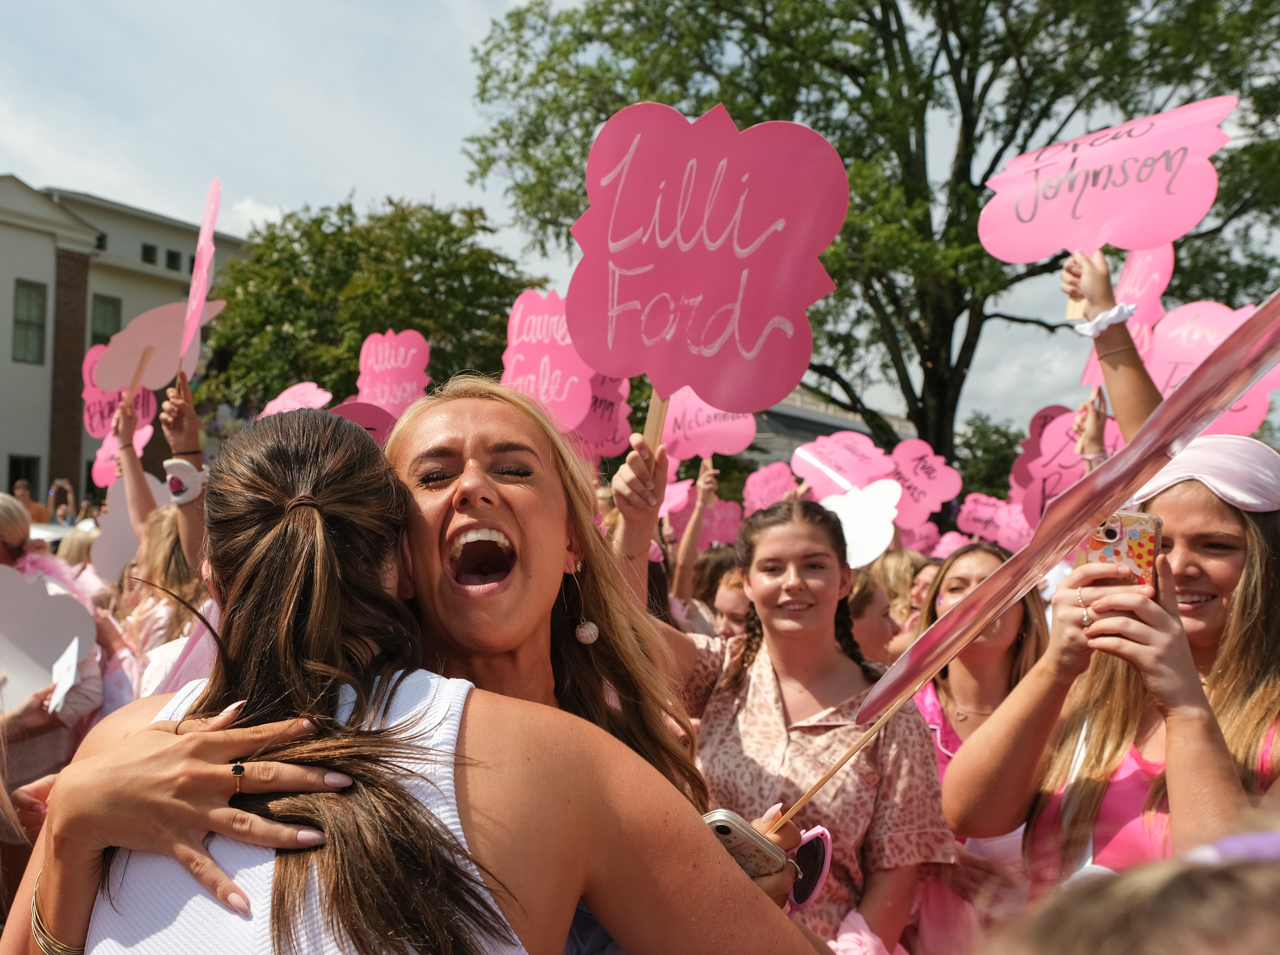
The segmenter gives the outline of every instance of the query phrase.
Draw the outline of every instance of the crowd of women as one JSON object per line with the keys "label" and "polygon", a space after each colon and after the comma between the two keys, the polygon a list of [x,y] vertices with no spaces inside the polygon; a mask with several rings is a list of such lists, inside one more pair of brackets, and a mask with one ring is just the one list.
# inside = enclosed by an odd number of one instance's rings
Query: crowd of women
{"label": "crowd of women", "polygon": [[[800,493],[747,517],[734,544],[697,553],[698,524],[715,491],[715,471],[703,468],[689,526],[674,551],[660,542],[667,453],[639,436],[607,488],[535,401],[478,376],[459,376],[407,409],[382,451],[362,427],[320,410],[265,416],[228,441],[179,504],[154,502],[132,448],[128,413],[116,419],[130,520],[143,544],[116,586],[31,548],[23,505],[0,498],[0,562],[53,579],[94,609],[100,651],[82,667],[78,704],[50,718],[36,697],[5,716],[15,828],[34,842],[0,944],[0,953],[253,951],[914,953],[1127,951],[1239,951],[1276,935],[1280,838],[1268,829],[1280,697],[1280,455],[1250,438],[1199,438],[1133,499],[1164,524],[1155,588],[1093,563],[1071,569],[1048,594],[1028,593],[958,655],[783,827],[773,824],[863,733],[855,714],[888,663],[1010,556],[978,541],[937,562],[897,547],[866,568],[850,568],[841,521]],[[751,880],[701,820],[710,808],[733,810],[789,853],[824,829],[824,849]],[[1122,324],[1098,348],[1116,418],[1130,438],[1158,401]],[[160,416],[173,451],[198,447],[199,419],[181,376]],[[1105,271],[1077,256],[1062,279],[1094,316],[1114,305]]]}

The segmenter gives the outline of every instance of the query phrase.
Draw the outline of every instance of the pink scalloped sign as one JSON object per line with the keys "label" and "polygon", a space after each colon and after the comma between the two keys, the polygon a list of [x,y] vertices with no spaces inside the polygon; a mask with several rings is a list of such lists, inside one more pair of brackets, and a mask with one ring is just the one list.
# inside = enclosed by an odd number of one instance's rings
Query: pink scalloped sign
{"label": "pink scalloped sign", "polygon": [[798,486],[795,476],[789,466],[784,462],[774,462],[749,474],[744,482],[743,495],[744,515],[748,517],[757,511],[762,510],[784,499],[787,494],[796,490]]}
{"label": "pink scalloped sign", "polygon": [[896,525],[903,528],[917,527],[926,522],[930,514],[939,511],[943,504],[954,499],[960,493],[963,483],[960,474],[946,463],[943,457],[934,453],[930,445],[921,439],[907,439],[896,444],[891,456],[894,466],[891,477],[903,486],[903,494],[897,506]]}
{"label": "pink scalloped sign", "polygon": [[1001,172],[985,183],[996,192],[981,211],[978,226],[979,239],[988,253],[1008,263],[1038,262],[1062,250],[1092,253],[1107,244],[1126,249],[1151,249],[1171,242],[1194,228],[1211,208],[1216,196],[1219,176],[1209,158],[1231,138],[1218,126],[1239,102],[1235,96],[1221,96],[1185,105],[1153,116],[1142,117],[1062,143],[1054,143],[1012,159]]}
{"label": "pink scalloped sign", "polygon": [[[1038,522],[1047,503],[1085,476],[1087,472],[1086,463],[1075,450],[1078,438],[1074,430],[1076,411],[1066,410],[1048,423],[1041,434],[1038,446],[1038,456],[1025,464],[1029,480],[1019,498],[1026,522],[1033,528]],[[1115,455],[1124,445],[1123,437],[1114,419],[1108,418],[1104,427],[1103,443],[1108,456]]]}
{"label": "pink scalloped sign", "polygon": [[426,371],[430,356],[430,348],[423,335],[416,330],[410,329],[397,333],[389,329],[386,333],[371,333],[362,344],[359,361],[360,373],[358,378],[356,401],[381,407],[397,419],[412,402],[423,395],[431,380]]}
{"label": "pink scalloped sign", "polygon": [[[717,544],[730,544],[735,541],[743,519],[743,506],[735,502],[718,499],[705,511],[699,535],[698,549],[701,551]],[[684,534],[692,515],[693,507],[687,506],[671,513],[671,522],[679,540]]]}
{"label": "pink scalloped sign", "polygon": [[[82,363],[82,378],[83,382],[82,397],[84,405],[83,416],[84,426],[89,435],[97,439],[104,439],[110,432],[112,419],[116,409],[124,399],[128,388],[109,392],[104,391],[97,386],[94,375],[97,364],[107,346],[99,344],[93,346],[87,351]],[[134,397],[134,406],[138,424],[145,425],[154,420],[158,410],[154,393],[148,389],[139,387]]]}
{"label": "pink scalloped sign", "polygon": [[330,410],[335,414],[359,425],[369,432],[379,446],[384,446],[397,419],[384,408],[364,402],[348,399]]}
{"label": "pink scalloped sign", "polygon": [[899,536],[902,546],[907,549],[914,550],[928,556],[939,542],[941,537],[941,533],[936,524],[927,521],[915,528],[899,528]]}
{"label": "pink scalloped sign", "polygon": [[710,458],[713,454],[736,455],[748,449],[757,434],[755,415],[724,411],[713,407],[697,396],[687,385],[671,395],[662,438],[671,460],[681,461],[693,458]]}
{"label": "pink scalloped sign", "polygon": [[565,303],[554,289],[545,296],[533,288],[522,293],[513,304],[508,321],[507,346],[502,356],[504,369],[500,382],[537,399],[552,413],[563,432],[577,428],[591,410],[593,370],[580,357],[570,337],[565,318]]}
{"label": "pink scalloped sign", "polygon": [[184,315],[183,330],[179,354],[185,356],[191,343],[197,339],[210,283],[215,254],[214,234],[220,201],[220,180],[214,176],[207,193],[205,208],[199,233],[189,289],[189,296]]}
{"label": "pink scalloped sign", "polygon": [[[1114,287],[1115,302],[1134,305],[1137,311],[1125,322],[1141,359],[1145,362],[1149,359],[1154,342],[1154,328],[1166,314],[1161,297],[1170,282],[1175,262],[1174,248],[1170,243],[1153,249],[1135,250],[1128,252],[1119,280]],[[1105,385],[1095,349],[1090,351],[1081,380],[1082,385],[1099,386]]]}
{"label": "pink scalloped sign", "polygon": [[667,397],[687,385],[715,408],[742,413],[762,411],[786,398],[807,370],[812,350],[812,335],[805,309],[835,289],[818,258],[843,226],[849,201],[848,175],[836,150],[815,130],[790,122],[765,122],[740,132],[722,104],[692,122],[670,106],[641,102],[614,113],[596,136],[587,159],[586,186],[590,206],[571,230],[583,253],[570,283],[566,306],[569,331],[580,354],[596,372],[619,377],[647,374],[658,394]]}
{"label": "pink scalloped sign", "polygon": [[[94,369],[94,379],[98,387],[107,392],[127,390],[147,348],[153,349],[140,383],[141,387],[154,391],[165,388],[175,377],[179,366],[191,379],[195,372],[198,360],[198,349],[181,350],[187,304],[175,302],[145,311],[131,320],[109,340]],[[199,325],[205,326],[227,306],[225,300],[205,301],[201,314]]]}
{"label": "pink scalloped sign", "polygon": [[[101,488],[110,488],[118,478],[117,469],[117,462],[120,446],[115,435],[109,432],[95,453],[95,457],[91,470],[91,476],[95,484]],[[141,457],[153,434],[153,425],[148,424],[136,427],[132,442],[136,454]]]}
{"label": "pink scalloped sign", "polygon": [[858,432],[842,431],[799,446],[793,454],[791,461],[791,470],[808,484],[816,500],[844,493],[852,489],[865,487],[873,481],[893,474],[896,464],[868,437]]}
{"label": "pink scalloped sign", "polygon": [[1019,504],[978,493],[971,493],[965,497],[957,515],[956,524],[960,531],[1000,545],[1013,552],[1020,549],[1031,539],[1032,531]]}
{"label": "pink scalloped sign", "polygon": [[663,517],[687,508],[690,502],[691,490],[694,483],[694,479],[686,479],[679,481],[669,481],[664,492],[664,499],[659,508],[659,516]]}
{"label": "pink scalloped sign", "polygon": [[257,417],[262,418],[272,415],[305,408],[322,408],[331,400],[332,394],[312,382],[301,382],[285,389],[273,399],[268,401]]}

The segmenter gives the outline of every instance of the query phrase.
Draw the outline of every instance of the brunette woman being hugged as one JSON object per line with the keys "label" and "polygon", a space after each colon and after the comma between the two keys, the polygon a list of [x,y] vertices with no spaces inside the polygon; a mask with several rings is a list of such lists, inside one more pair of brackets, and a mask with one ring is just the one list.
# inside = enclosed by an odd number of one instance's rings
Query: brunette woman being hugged
{"label": "brunette woman being hugged", "polygon": [[1117,870],[1177,853],[1228,834],[1249,803],[1272,804],[1276,722],[1280,707],[1280,577],[1280,454],[1250,438],[1217,435],[1198,438],[1136,495],[1137,507],[1162,518],[1163,538],[1155,590],[1116,577],[1115,565],[1091,564],[1075,569],[1054,594],[1051,637],[1047,652],[952,761],[944,784],[944,803],[956,833],[992,837],[1025,822],[1034,896],[1088,866]]}
{"label": "brunette woman being hugged", "polygon": [[[788,501],[754,513],[743,524],[736,542],[748,608],[746,636],[728,640],[668,630],[690,713],[701,718],[697,754],[714,804],[750,817],[764,814],[772,804],[791,805],[863,732],[853,718],[881,669],[865,660],[853,638],[848,603],[851,576],[843,531],[836,516],[815,503]],[[795,817],[802,829],[825,825],[834,839],[830,877],[817,901],[797,917],[814,932],[849,951],[894,950],[911,913],[920,864],[953,861],[953,841],[940,812],[936,764],[927,731],[917,712],[905,710]],[[615,542],[624,559],[652,534],[657,511],[638,490],[665,477],[665,454],[651,455],[640,435],[633,435],[633,452],[614,480],[615,498],[623,517]]]}
{"label": "brunette woman being hugged", "polygon": [[[400,560],[411,506],[407,492],[363,428],[324,412],[304,410],[262,419],[228,442],[210,471],[206,501],[210,589],[222,607],[220,652],[213,675],[169,697],[139,700],[97,728],[53,792],[39,852],[43,865],[33,896],[31,953],[87,942],[94,951],[559,952],[579,898],[585,899],[629,952],[811,951],[799,932],[743,875],[684,798],[647,764],[604,732],[549,708],[473,691],[469,683],[415,669],[422,652],[414,618],[395,597],[411,592]],[[143,851],[106,868],[110,902],[93,908],[107,846],[142,848],[167,826],[140,814],[132,790],[157,772],[191,772],[186,796],[202,803],[242,791],[219,831],[247,832],[243,817],[269,827],[284,855],[216,836],[207,845],[193,831],[188,862],[227,907],[207,898],[179,862]],[[182,735],[147,730],[150,719],[216,718],[220,713],[256,730]],[[287,780],[291,795],[257,795]]]}

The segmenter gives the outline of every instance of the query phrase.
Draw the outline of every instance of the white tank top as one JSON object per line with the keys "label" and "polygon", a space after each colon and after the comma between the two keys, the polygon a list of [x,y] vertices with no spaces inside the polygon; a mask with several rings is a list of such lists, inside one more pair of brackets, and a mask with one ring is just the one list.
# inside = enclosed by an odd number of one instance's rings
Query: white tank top
{"label": "white tank top", "polygon": [[[176,860],[138,851],[117,859],[112,871],[111,900],[100,894],[89,927],[86,951],[100,954],[122,952],[163,955],[176,952],[273,955],[270,924],[275,851],[214,835],[206,843],[213,858],[247,895],[252,915],[243,919],[216,901]],[[424,759],[405,765],[419,776],[408,777],[405,785],[466,848],[457,808],[453,761],[427,755],[455,753],[460,718],[471,684],[465,680],[447,679],[427,671],[415,671],[401,682],[386,713],[390,724],[407,724]],[[349,952],[325,930],[313,869],[308,886],[298,938],[300,954]],[[175,719],[186,713],[207,682],[202,680],[186,684],[155,719]],[[482,940],[482,951],[496,955],[526,953],[517,940],[509,944]],[[341,696],[338,717],[345,720],[351,712],[354,696],[349,690]],[[479,879],[473,863],[464,860],[463,864]],[[482,887],[485,898],[497,910],[489,893]]]}

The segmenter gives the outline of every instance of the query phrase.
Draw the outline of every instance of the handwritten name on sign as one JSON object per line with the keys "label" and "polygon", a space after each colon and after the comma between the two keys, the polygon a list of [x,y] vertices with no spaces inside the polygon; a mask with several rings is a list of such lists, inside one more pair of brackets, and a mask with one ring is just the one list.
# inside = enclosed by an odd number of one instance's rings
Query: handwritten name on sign
{"label": "handwritten name on sign", "polygon": [[[117,408],[123,400],[128,389],[106,392],[97,386],[94,376],[94,371],[106,346],[100,344],[93,346],[88,350],[82,363],[82,376],[83,382],[82,397],[84,404],[83,420],[86,431],[95,439],[104,439],[110,432],[112,419]],[[154,392],[140,387],[135,393],[133,402],[138,425],[147,424],[155,418],[158,409]]]}
{"label": "handwritten name on sign", "polygon": [[510,312],[501,383],[536,398],[553,414],[562,431],[578,428],[591,409],[593,371],[581,358],[574,346],[567,327],[564,302],[554,289],[545,296],[530,288],[517,298]]}
{"label": "handwritten name on sign", "polygon": [[627,402],[630,391],[630,379],[594,374],[591,379],[591,399],[588,412],[576,429],[575,433],[584,456],[592,460],[605,456],[613,456],[623,453],[629,446],[631,406]]}
{"label": "handwritten name on sign", "polygon": [[1028,429],[1028,435],[1020,444],[1021,452],[1014,462],[1010,476],[1010,500],[1020,501],[1022,495],[1034,480],[1030,470],[1030,464],[1040,456],[1040,443],[1045,431],[1053,421],[1072,410],[1062,405],[1052,405],[1041,409],[1032,416]]}
{"label": "handwritten name on sign", "polygon": [[748,517],[755,512],[766,508],[784,499],[786,495],[796,490],[798,486],[791,468],[784,462],[774,462],[749,474],[745,480],[743,491],[744,514]]}
{"label": "handwritten name on sign", "polygon": [[754,415],[723,411],[713,407],[697,396],[692,389],[686,386],[672,394],[661,440],[667,447],[669,459],[682,461],[692,458],[710,458],[713,454],[732,455],[745,451],[754,439],[757,431]]}
{"label": "handwritten name on sign", "polygon": [[981,493],[970,493],[965,498],[956,517],[956,525],[959,530],[970,535],[975,535],[992,542],[998,541],[998,525],[1001,510],[1006,506],[1007,502]]}
{"label": "handwritten name on sign", "polygon": [[415,400],[422,396],[431,380],[426,371],[430,356],[430,348],[423,335],[412,328],[398,333],[389,329],[386,333],[372,333],[363,341],[359,360],[360,374],[357,380],[357,401],[381,407],[396,418]]}
{"label": "handwritten name on sign", "polygon": [[870,438],[857,432],[845,431],[818,438],[797,448],[791,459],[791,469],[806,482],[818,500],[844,493],[855,487],[863,487],[875,480],[893,473],[896,464]]}
{"label": "handwritten name on sign", "polygon": [[[1019,497],[1026,521],[1031,528],[1036,526],[1044,509],[1050,501],[1086,475],[1086,464],[1076,451],[1077,436],[1074,430],[1076,412],[1068,410],[1048,423],[1041,436],[1038,456],[1027,463],[1026,468],[1030,480]],[[1108,418],[1104,428],[1103,444],[1108,455],[1115,455],[1124,445],[1123,437],[1114,419]]]}
{"label": "handwritten name on sign", "polygon": [[667,105],[641,102],[619,111],[606,122],[591,147],[585,176],[589,207],[571,230],[583,253],[570,284],[567,300],[568,327],[579,353],[595,371],[614,376],[648,375],[660,397],[688,385],[715,408],[744,413],[764,410],[789,395],[807,369],[812,349],[812,335],[805,309],[835,288],[817,258],[843,226],[849,199],[848,177],[837,151],[816,131],[790,122],[767,122],[740,132],[721,104],[692,122]]}
{"label": "handwritten name on sign", "polygon": [[1174,241],[1195,226],[1210,209],[1216,196],[1219,179],[1209,157],[1230,139],[1218,126],[1238,103],[1235,96],[1222,96],[1182,106],[1154,116],[1142,117],[1067,142],[1051,144],[1011,160],[1003,171],[986,182],[996,192],[983,209],[977,226],[981,243],[991,255],[1008,262],[1031,263],[1064,250],[1092,253],[1107,243],[1125,249],[1148,249]]}
{"label": "handwritten name on sign", "polygon": [[903,494],[897,506],[896,525],[905,528],[916,527],[925,522],[930,514],[941,509],[943,504],[955,498],[961,490],[962,480],[959,473],[946,464],[943,457],[934,453],[930,445],[921,439],[909,439],[896,444],[891,456],[895,468],[890,476],[903,486]]}

